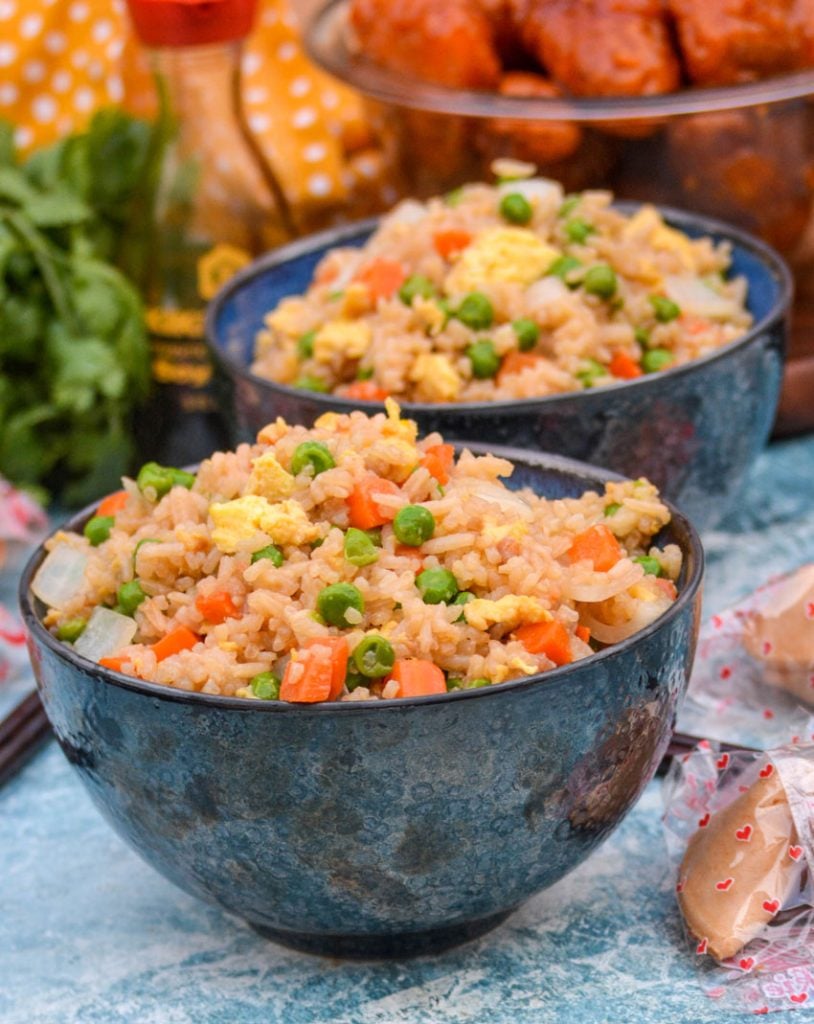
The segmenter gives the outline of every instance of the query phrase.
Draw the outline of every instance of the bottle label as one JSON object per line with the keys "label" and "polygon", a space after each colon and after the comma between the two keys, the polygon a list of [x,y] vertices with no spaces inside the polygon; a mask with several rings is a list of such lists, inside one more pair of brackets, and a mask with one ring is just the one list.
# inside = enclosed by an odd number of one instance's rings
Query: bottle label
{"label": "bottle label", "polygon": [[223,285],[239,271],[249,264],[251,257],[245,250],[226,243],[219,243],[199,259],[197,267],[197,286],[200,297],[206,301],[211,300]]}

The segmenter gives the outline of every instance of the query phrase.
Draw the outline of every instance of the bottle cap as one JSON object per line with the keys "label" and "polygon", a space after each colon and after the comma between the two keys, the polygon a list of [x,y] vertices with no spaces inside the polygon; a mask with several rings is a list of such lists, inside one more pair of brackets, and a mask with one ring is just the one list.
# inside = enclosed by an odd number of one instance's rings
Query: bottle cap
{"label": "bottle cap", "polygon": [[252,28],[257,0],[128,0],[128,7],[138,36],[145,45],[152,47],[173,47],[194,46],[225,42],[243,38],[249,34]]}

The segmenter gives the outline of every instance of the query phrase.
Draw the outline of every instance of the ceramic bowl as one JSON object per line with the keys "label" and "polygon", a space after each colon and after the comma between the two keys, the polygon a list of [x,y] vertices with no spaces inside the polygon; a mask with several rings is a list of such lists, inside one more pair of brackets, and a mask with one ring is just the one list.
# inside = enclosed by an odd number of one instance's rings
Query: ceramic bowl
{"label": "ceramic bowl", "polygon": [[[245,919],[270,938],[302,950],[351,956],[403,955],[442,948],[484,933],[534,893],[549,886],[583,861],[619,823],[653,775],[669,740],[678,704],[686,688],[697,636],[703,557],[697,534],[685,518],[677,512],[661,539],[679,544],[685,556],[677,600],[661,618],[628,640],[576,663],[539,675],[485,688],[413,699],[300,705],[189,693],[125,677],[83,659],[45,630],[29,585],[45,553],[40,547],[22,577],[20,595],[38,686],[59,744],[111,826],[158,871],[184,889]],[[549,496],[578,496],[610,475],[566,459],[497,449],[518,466],[509,484]],[[93,509],[76,516],[63,529],[79,530]]]}
{"label": "ceramic bowl", "polygon": [[[521,400],[441,404],[401,403],[406,415],[418,421],[422,433],[440,431],[445,437],[466,441],[488,440],[538,451],[551,451],[609,468],[629,477],[647,476],[701,528],[711,526],[724,515],[768,437],[775,416],[782,378],[791,294],[791,276],[782,258],[764,243],[736,229],[702,217],[662,208],[666,221],[693,237],[705,235],[732,245],[732,272],[749,280],[748,304],[755,324],[743,337],[707,356],[672,369],[596,389]],[[207,315],[207,340],[215,365],[222,410],[229,420],[234,441],[253,439],[260,428],[277,417],[309,425],[326,410],[376,409],[380,404],[303,391],[258,377],[251,372],[254,342],[265,315],[284,297],[305,290],[320,259],[334,246],[362,245],[376,226],[374,220],[311,237],[260,258],[231,280],[212,302]],[[633,205],[619,204],[622,209],[633,211]]]}

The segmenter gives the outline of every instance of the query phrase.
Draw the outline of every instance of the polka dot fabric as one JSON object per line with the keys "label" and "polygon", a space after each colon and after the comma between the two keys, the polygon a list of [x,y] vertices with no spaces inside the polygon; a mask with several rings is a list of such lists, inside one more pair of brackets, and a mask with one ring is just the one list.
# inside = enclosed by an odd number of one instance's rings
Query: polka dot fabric
{"label": "polka dot fabric", "polygon": [[[244,102],[249,124],[278,174],[292,204],[303,211],[345,205],[359,213],[388,203],[394,198],[385,181],[385,165],[366,122],[359,97],[309,64],[300,43],[293,4],[286,0],[261,0],[255,28],[243,56]],[[16,141],[23,153],[84,127],[95,109],[117,103],[139,115],[148,116],[155,110],[155,95],[146,59],[133,33],[123,0],[0,0],[0,115],[16,125]]]}

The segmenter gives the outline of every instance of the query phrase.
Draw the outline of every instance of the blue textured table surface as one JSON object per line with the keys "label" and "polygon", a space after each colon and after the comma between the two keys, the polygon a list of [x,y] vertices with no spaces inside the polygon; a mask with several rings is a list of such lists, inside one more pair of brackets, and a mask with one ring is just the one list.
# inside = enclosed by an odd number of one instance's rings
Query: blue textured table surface
{"label": "blue textured table surface", "polygon": [[[404,962],[348,964],[288,952],[263,940],[242,923],[185,895],[152,871],[120,841],[98,815],[61,753],[50,743],[0,795],[0,1020],[5,1024],[277,1024],[344,1022],[351,1024],[442,1024],[474,1021],[504,1024],[523,1022],[726,1024],[744,1017],[726,1014],[702,995],[682,939],[660,833],[660,786],[656,781],[614,836],[574,873],[527,904],[502,927],[479,941],[441,955]],[[721,528],[705,536],[708,564],[705,606],[707,615],[726,606],[769,576],[814,558],[814,437],[775,445],[762,457],[741,500]],[[0,690],[0,714],[31,684],[28,680]]]}

